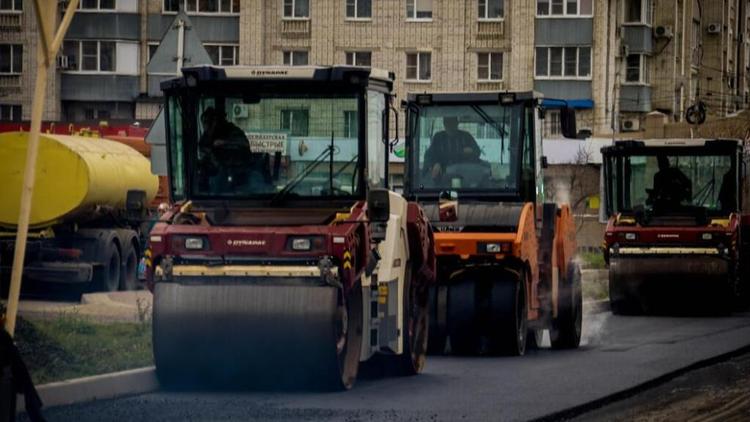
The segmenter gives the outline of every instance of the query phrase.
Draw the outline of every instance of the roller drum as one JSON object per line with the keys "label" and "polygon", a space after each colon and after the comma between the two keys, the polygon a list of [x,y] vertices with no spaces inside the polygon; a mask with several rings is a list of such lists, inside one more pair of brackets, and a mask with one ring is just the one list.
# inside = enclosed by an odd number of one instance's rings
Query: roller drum
{"label": "roller drum", "polygon": [[312,285],[183,284],[172,282],[158,282],[154,292],[154,352],[158,372],[161,378],[194,380],[256,386],[275,386],[297,388],[316,386],[328,387],[340,373],[336,346],[337,342],[338,289],[330,286]]}
{"label": "roller drum", "polygon": [[708,303],[717,297],[721,298],[729,285],[730,273],[730,261],[722,256],[694,255],[685,256],[674,255],[670,256],[615,256],[611,258],[609,272],[610,300],[623,308],[623,313],[638,313],[642,311],[650,312],[654,310],[678,307],[685,305],[689,308]]}

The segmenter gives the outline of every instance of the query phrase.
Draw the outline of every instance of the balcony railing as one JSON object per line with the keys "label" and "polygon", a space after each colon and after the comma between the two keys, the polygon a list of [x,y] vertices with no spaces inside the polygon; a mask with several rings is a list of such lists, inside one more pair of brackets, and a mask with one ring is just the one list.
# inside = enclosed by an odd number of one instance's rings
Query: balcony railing
{"label": "balcony railing", "polygon": [[281,31],[283,35],[293,37],[308,37],[310,34],[310,19],[285,19],[281,21]]}
{"label": "balcony railing", "polygon": [[6,30],[20,31],[22,26],[22,22],[23,14],[16,12],[0,11],[0,30]]}
{"label": "balcony railing", "polygon": [[497,38],[502,38],[504,33],[504,21],[483,21],[479,20],[481,21],[477,21],[477,37],[486,39]]}

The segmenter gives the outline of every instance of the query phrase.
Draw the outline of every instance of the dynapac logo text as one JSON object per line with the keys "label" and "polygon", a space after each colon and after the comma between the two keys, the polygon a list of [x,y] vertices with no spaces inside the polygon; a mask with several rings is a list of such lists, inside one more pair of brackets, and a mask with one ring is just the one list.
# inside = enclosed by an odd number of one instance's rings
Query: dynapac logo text
{"label": "dynapac logo text", "polygon": [[227,239],[227,245],[230,246],[238,247],[247,246],[263,246],[267,243],[266,242],[265,240],[233,240],[229,239],[228,241]]}

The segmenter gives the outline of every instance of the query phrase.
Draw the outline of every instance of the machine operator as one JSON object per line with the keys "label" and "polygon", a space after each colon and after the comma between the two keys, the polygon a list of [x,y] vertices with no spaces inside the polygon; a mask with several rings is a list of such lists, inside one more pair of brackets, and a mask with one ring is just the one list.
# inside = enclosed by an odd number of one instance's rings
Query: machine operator
{"label": "machine operator", "polygon": [[431,143],[425,154],[423,170],[425,174],[430,176],[433,182],[438,181],[445,173],[448,166],[458,163],[471,162],[480,162],[481,151],[474,137],[468,132],[458,129],[458,117],[447,116],[442,119],[445,130],[439,132],[434,135]]}
{"label": "machine operator", "polygon": [[679,169],[670,165],[669,157],[662,155],[657,156],[659,171],[654,175],[653,188],[650,193],[651,200],[655,208],[672,208],[679,207],[683,202],[692,200],[692,182]]}

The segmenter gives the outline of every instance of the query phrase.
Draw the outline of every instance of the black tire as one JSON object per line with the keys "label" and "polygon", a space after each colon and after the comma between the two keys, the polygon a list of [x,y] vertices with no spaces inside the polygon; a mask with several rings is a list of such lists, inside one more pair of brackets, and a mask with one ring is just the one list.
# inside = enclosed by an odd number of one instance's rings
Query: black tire
{"label": "black tire", "polygon": [[103,248],[100,256],[103,257],[101,266],[94,271],[94,283],[93,287],[95,291],[110,292],[117,291],[120,285],[121,263],[121,257],[117,245],[111,240],[106,242],[100,242],[100,247]]}
{"label": "black tire", "polygon": [[450,285],[448,291],[448,330],[449,342],[452,354],[457,355],[473,355],[479,353],[480,337],[479,328],[475,316],[476,309],[475,300],[475,295],[476,283],[472,281],[459,281]]}
{"label": "black tire", "polygon": [[526,280],[526,271],[521,271],[518,276],[509,274],[502,279],[493,283],[491,293],[491,314],[490,325],[492,332],[490,339],[492,353],[510,356],[521,356],[525,354],[527,342],[528,328],[528,316]]}
{"label": "black tire", "polygon": [[119,290],[126,291],[136,290],[138,286],[138,256],[136,248],[131,242],[129,245],[125,246],[122,256],[122,267],[120,277]]}
{"label": "black tire", "polygon": [[558,316],[553,321],[550,331],[550,341],[553,349],[570,349],[577,348],[580,344],[582,329],[582,317],[583,313],[581,281],[581,273],[578,264],[574,262],[569,262],[567,274],[559,291],[558,310]]}
{"label": "black tire", "polygon": [[424,366],[427,351],[429,327],[428,289],[424,286],[417,285],[412,278],[411,266],[407,266],[404,290],[404,294],[403,333],[403,354],[388,357],[392,360],[391,366],[397,376],[408,376],[415,375],[421,372]]}
{"label": "black tire", "polygon": [[[337,360],[338,365],[332,373],[326,375],[329,379],[325,382],[326,389],[335,390],[347,390],[352,388],[356,381],[359,370],[359,360],[362,346],[363,326],[363,302],[361,285],[357,285],[349,293],[346,302],[339,305],[340,323],[335,324],[339,341],[336,346]],[[347,322],[343,323],[344,317]]]}
{"label": "black tire", "polygon": [[[427,353],[433,355],[437,355],[444,354],[446,346],[447,335],[445,325],[440,324],[439,314],[441,310],[441,302],[448,302],[440,300],[441,289],[447,293],[447,288],[434,285],[429,287],[429,306],[430,310],[429,321],[429,331]],[[446,303],[442,303],[443,308]],[[442,313],[447,310],[442,309]]]}

